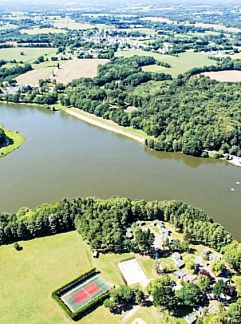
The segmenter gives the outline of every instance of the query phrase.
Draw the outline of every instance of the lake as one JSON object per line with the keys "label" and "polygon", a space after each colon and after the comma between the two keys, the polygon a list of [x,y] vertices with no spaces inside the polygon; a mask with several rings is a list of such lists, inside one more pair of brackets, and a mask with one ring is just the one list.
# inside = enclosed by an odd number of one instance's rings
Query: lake
{"label": "lake", "polygon": [[[20,207],[26,206],[33,207],[45,202],[51,202],[59,200],[65,197],[87,196],[108,197],[115,195],[125,196],[134,199],[156,200],[171,199],[179,199],[201,208],[208,212],[214,219],[224,225],[237,239],[241,240],[241,185],[235,182],[241,182],[241,169],[224,161],[196,158],[177,153],[164,153],[150,151],[142,145],[120,135],[91,126],[62,112],[53,112],[23,106],[0,104],[0,121],[7,128],[20,131],[26,136],[26,141],[21,148],[0,159],[0,211],[15,211]],[[234,187],[234,191],[229,190]]]}

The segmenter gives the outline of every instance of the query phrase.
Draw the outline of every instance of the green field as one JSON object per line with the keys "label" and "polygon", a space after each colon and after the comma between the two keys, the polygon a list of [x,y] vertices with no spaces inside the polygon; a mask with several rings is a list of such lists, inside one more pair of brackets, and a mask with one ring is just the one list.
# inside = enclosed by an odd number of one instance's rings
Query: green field
{"label": "green field", "polygon": [[[31,63],[38,58],[38,57],[43,55],[52,56],[56,54],[56,49],[54,48],[39,48],[19,47],[14,47],[12,48],[6,48],[0,49],[0,60],[5,60],[9,61],[11,60],[22,61],[25,63]],[[20,54],[23,53],[23,55]]]}
{"label": "green field", "polygon": [[145,66],[142,70],[149,72],[164,72],[170,74],[174,77],[191,69],[195,67],[201,67],[207,65],[213,65],[215,61],[213,61],[208,58],[208,54],[192,52],[191,51],[183,53],[181,53],[178,57],[169,55],[164,55],[156,53],[139,50],[134,50],[130,51],[121,51],[116,53],[116,56],[119,57],[123,56],[126,57],[130,57],[135,55],[142,56],[152,56],[157,60],[169,63],[173,67],[167,68],[157,65],[153,65]]}
{"label": "green field", "polygon": [[12,24],[6,23],[8,24],[2,25],[0,27],[0,31],[8,30],[9,29],[16,29],[17,27],[17,26]]}
{"label": "green field", "polygon": [[[119,262],[134,254],[113,254],[101,255],[99,259],[93,259],[88,245],[84,243],[80,236],[75,232],[66,233],[44,238],[40,238],[20,243],[23,247],[22,251],[18,252],[10,245],[0,247],[0,277],[5,279],[1,281],[0,299],[1,309],[5,311],[0,312],[0,323],[42,323],[69,323],[62,310],[51,297],[51,293],[56,289],[94,267],[101,271],[103,277],[113,285],[124,284],[117,266]],[[103,319],[111,323],[119,323],[121,316],[115,316],[103,307],[101,307],[81,320],[81,323],[103,323]],[[146,274],[150,275],[153,270],[154,261],[146,257],[136,256]]]}
{"label": "green field", "polygon": [[23,34],[25,33],[31,35],[43,34],[56,33],[65,33],[66,31],[60,29],[54,28],[35,28],[31,29],[22,29],[21,32]]}
{"label": "green field", "polygon": [[[5,133],[7,137],[12,139],[13,143],[13,144],[0,148],[0,157],[2,157],[8,154],[17,149],[24,143],[25,139],[25,137],[21,134],[17,132],[12,131],[4,129]],[[1,128],[1,124],[0,126]]]}
{"label": "green field", "polygon": [[[116,285],[124,284],[122,278],[117,266],[119,262],[134,255],[133,253],[125,254],[110,254],[102,255],[97,259],[92,258],[90,247],[83,241],[78,233],[74,231],[53,236],[20,242],[19,243],[24,249],[18,252],[14,249],[12,244],[0,247],[0,275],[1,279],[0,302],[1,306],[0,323],[29,324],[27,323],[35,324],[70,323],[63,311],[51,297],[51,293],[58,288],[76,278],[85,272],[95,267],[101,271],[101,276],[110,283]],[[79,321],[84,324],[111,323],[116,324],[122,321],[127,324],[132,322],[137,317],[143,317],[147,324],[157,323],[165,323],[164,318],[168,318],[172,320],[168,315],[160,314],[158,310],[154,308],[140,308],[137,314],[129,318],[125,319],[126,313],[119,315],[114,315],[102,306]],[[156,276],[154,269],[154,263],[155,261],[146,256],[135,255],[143,270],[150,279]]]}

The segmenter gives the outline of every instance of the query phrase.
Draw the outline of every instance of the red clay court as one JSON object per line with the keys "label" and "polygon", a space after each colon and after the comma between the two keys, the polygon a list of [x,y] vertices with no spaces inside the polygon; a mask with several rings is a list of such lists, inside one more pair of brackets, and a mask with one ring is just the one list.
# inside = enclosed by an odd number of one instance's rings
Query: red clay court
{"label": "red clay court", "polygon": [[60,297],[66,306],[73,312],[75,312],[84,305],[87,304],[94,299],[107,291],[111,288],[109,284],[101,277],[99,275],[95,275],[95,276],[91,278],[72,288],[61,296]]}
{"label": "red clay court", "polygon": [[100,291],[101,289],[100,287],[95,284],[97,283],[93,283],[91,284],[85,288],[84,288],[73,295],[71,298],[75,303],[79,305],[81,304],[91,296],[94,295]]}

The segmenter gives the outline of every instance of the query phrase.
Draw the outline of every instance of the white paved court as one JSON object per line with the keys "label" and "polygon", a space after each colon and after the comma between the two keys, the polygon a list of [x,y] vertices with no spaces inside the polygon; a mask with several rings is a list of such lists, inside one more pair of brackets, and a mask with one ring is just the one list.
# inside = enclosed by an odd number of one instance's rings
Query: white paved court
{"label": "white paved court", "polygon": [[136,259],[130,259],[132,260],[124,261],[119,263],[118,266],[120,270],[128,285],[132,285],[135,284],[140,283],[142,287],[146,287],[149,282],[148,278],[147,278],[139,264]]}

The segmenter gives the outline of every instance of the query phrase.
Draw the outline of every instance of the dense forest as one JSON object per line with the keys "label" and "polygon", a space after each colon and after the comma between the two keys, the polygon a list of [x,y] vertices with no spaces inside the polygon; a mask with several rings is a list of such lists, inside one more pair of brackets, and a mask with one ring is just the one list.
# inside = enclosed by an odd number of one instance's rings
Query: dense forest
{"label": "dense forest", "polygon": [[[167,80],[167,76],[160,74],[143,73],[140,69],[140,65],[143,66],[145,62],[138,63],[136,58],[128,59],[113,59],[110,63],[100,67],[98,76],[94,80],[82,79],[72,82],[66,90],[69,95],[60,97],[61,104],[73,106],[114,121],[123,126],[130,126],[144,131],[150,138],[145,142],[150,148],[163,151],[179,151],[196,156],[206,156],[205,150],[215,150],[241,156],[241,125],[239,84],[220,83],[203,77],[191,78],[192,75],[197,73],[196,68],[185,75],[180,75],[176,80],[163,82],[157,94],[145,98],[141,93],[132,92],[134,88],[142,83],[148,84],[149,80]],[[220,70],[234,67],[232,62],[228,61],[215,69]],[[138,108],[129,114],[125,113],[123,109],[130,105]],[[139,65],[133,69],[130,65],[131,60]],[[207,70],[203,68],[199,72]],[[148,60],[150,65],[151,57]]]}

